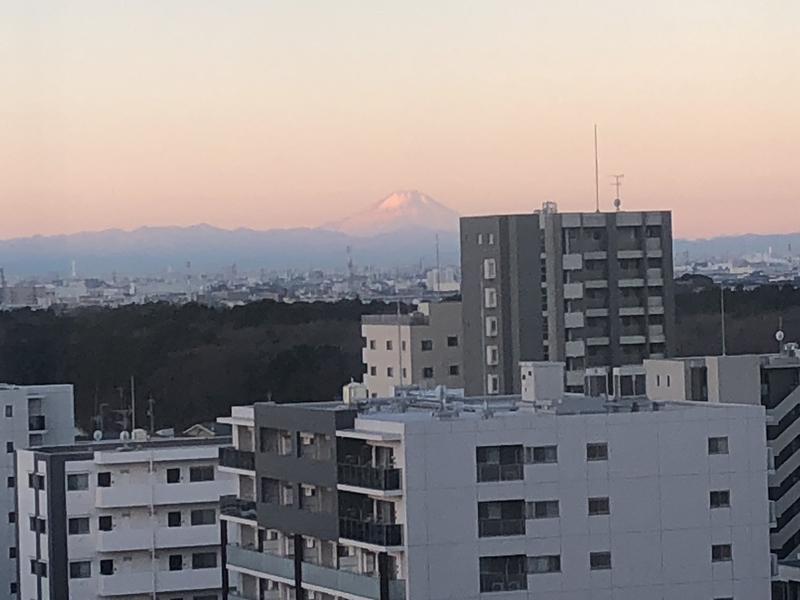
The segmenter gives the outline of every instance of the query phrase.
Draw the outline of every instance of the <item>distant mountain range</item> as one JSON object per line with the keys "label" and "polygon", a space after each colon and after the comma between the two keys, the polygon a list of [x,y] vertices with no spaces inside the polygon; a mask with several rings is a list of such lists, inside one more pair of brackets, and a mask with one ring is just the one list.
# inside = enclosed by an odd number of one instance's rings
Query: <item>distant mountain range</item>
{"label": "distant mountain range", "polygon": [[[459,260],[458,213],[419,191],[398,191],[386,197],[364,211],[350,217],[315,228],[256,230],[243,228],[228,230],[203,224],[187,227],[144,227],[130,231],[116,229],[55,236],[37,236],[0,241],[0,265],[9,277],[52,274],[69,275],[73,259],[79,276],[105,276],[115,271],[128,274],[162,274],[169,269],[183,270],[189,261],[194,272],[217,272],[235,263],[240,270],[271,269],[346,268],[349,249],[356,266],[401,267],[422,263],[428,266],[435,266],[436,240],[438,235],[441,264],[457,264]],[[687,252],[692,260],[733,257],[773,250],[778,255],[800,252],[800,233],[783,235],[754,235],[721,237],[704,240],[675,240],[675,257]]]}

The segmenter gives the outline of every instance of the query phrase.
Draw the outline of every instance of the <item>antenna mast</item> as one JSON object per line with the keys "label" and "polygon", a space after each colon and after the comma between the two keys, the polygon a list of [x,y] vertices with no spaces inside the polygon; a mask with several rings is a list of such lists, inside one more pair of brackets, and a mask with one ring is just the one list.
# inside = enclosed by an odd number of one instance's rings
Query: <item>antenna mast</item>
{"label": "antenna mast", "polygon": [[441,290],[440,285],[441,270],[440,263],[440,255],[439,236],[438,232],[435,237],[436,264],[436,293],[440,294]]}
{"label": "antenna mast", "polygon": [[595,123],[594,128],[594,147],[595,169],[596,207],[596,212],[600,212],[599,185],[599,168],[598,147],[598,143],[597,126]]}

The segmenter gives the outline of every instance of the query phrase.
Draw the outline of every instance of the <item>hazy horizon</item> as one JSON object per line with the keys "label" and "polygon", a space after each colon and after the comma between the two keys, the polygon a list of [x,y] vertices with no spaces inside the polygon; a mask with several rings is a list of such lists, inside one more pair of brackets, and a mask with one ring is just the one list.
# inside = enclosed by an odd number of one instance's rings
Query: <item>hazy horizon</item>
{"label": "hazy horizon", "polygon": [[599,123],[602,208],[612,209],[611,174],[624,172],[623,209],[672,209],[676,238],[695,238],[746,233],[792,233],[800,229],[800,4],[784,0],[767,3],[698,1],[686,9],[678,3],[642,3],[631,0],[550,3],[513,0],[502,3],[444,0],[432,5],[387,2],[191,1],[123,3],[94,0],[66,4],[52,0],[35,3],[13,0],[0,6],[0,85],[0,173],[0,238],[203,223],[226,228],[314,227],[351,215],[399,188],[417,188],[463,215],[531,211],[551,199],[564,211],[594,209],[593,123]]}

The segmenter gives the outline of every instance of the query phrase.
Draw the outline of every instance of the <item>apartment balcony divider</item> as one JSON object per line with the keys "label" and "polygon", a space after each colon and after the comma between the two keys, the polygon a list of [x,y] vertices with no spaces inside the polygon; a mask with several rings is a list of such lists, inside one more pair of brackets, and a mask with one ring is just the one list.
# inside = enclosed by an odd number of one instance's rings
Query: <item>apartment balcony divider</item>
{"label": "apartment balcony divider", "polygon": [[402,525],[398,524],[390,524],[345,517],[340,517],[339,521],[340,537],[375,545],[389,547],[402,545]]}
{"label": "apartment balcony divider", "polygon": [[338,482],[344,485],[348,485],[376,490],[386,491],[397,490],[401,489],[401,469],[395,468],[376,467],[371,465],[360,465],[338,464]]}
{"label": "apartment balcony divider", "polygon": [[220,466],[242,470],[255,471],[255,456],[254,452],[241,450],[231,447],[223,447],[219,449],[219,462]]}

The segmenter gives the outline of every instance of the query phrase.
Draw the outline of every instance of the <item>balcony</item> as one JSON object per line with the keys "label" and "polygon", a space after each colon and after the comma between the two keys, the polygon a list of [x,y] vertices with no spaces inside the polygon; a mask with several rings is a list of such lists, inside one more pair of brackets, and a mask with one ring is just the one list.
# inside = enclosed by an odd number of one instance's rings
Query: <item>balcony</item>
{"label": "balcony", "polygon": [[220,467],[249,471],[255,471],[255,456],[253,451],[245,451],[230,447],[224,447],[219,449],[219,463]]}
{"label": "balcony", "polygon": [[292,581],[294,581],[294,558],[286,557],[260,552],[253,548],[247,548],[235,545],[227,545],[227,566],[234,569],[238,568]]}
{"label": "balcony", "polygon": [[[376,577],[364,574],[360,574],[341,569],[335,569],[303,562],[302,567],[302,579],[304,583],[334,592],[338,595],[356,596],[376,600],[381,599],[380,588],[380,580]],[[389,600],[405,600],[405,581],[392,579],[389,583]]]}
{"label": "balcony", "polygon": [[525,535],[526,531],[526,522],[524,518],[518,519],[488,519],[479,521],[479,537],[493,537],[508,536]]}
{"label": "balcony", "polygon": [[377,467],[370,465],[360,465],[338,464],[338,484],[383,491],[401,490],[401,470],[396,468],[391,468]]}
{"label": "balcony", "polygon": [[402,546],[402,525],[398,524],[388,524],[365,520],[342,517],[339,520],[340,537],[377,546],[385,547]]}
{"label": "balcony", "polygon": [[520,481],[524,479],[524,471],[523,464],[517,463],[504,464],[492,463],[479,463],[477,466],[477,478],[478,482]]}
{"label": "balcony", "polygon": [[44,415],[30,415],[28,418],[28,431],[42,431],[46,430],[46,420]]}
{"label": "balcony", "polygon": [[143,571],[129,572],[121,571],[109,576],[99,576],[98,589],[100,595],[105,596],[149,595],[155,592],[170,593],[221,588],[221,573],[219,568],[176,571]]}
{"label": "balcony", "polygon": [[221,491],[228,491],[224,484],[220,481],[203,482],[172,484],[142,484],[138,485],[124,484],[96,488],[95,500],[97,508],[123,508],[137,506],[196,503],[218,503]]}
{"label": "balcony", "polygon": [[220,497],[220,514],[223,516],[250,521],[256,521],[257,515],[256,502],[248,500],[241,499],[236,496],[230,495]]}

